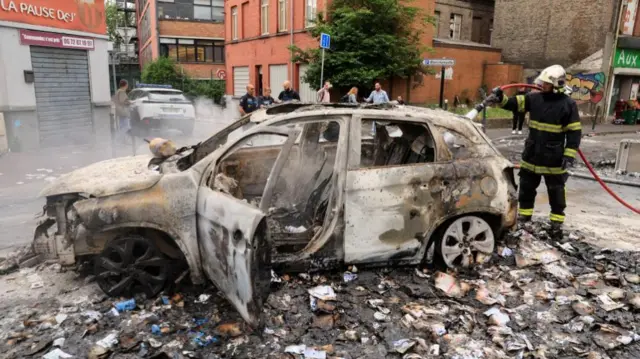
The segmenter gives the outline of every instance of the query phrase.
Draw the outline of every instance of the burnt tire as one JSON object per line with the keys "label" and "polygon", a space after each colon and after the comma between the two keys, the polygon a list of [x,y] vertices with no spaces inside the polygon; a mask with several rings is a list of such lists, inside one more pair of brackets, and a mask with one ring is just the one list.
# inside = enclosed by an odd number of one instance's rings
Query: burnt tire
{"label": "burnt tire", "polygon": [[94,260],[94,273],[99,286],[108,296],[129,296],[139,293],[143,293],[149,298],[154,297],[163,290],[171,272],[172,261],[157,248],[151,240],[139,235],[129,234],[117,238],[109,242],[103,250]]}

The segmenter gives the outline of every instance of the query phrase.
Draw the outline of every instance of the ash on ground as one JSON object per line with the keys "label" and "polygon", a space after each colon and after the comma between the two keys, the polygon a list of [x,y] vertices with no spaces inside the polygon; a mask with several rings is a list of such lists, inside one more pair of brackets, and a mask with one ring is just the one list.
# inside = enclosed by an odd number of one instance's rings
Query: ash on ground
{"label": "ash on ground", "polygon": [[[179,286],[155,299],[104,297],[90,279],[74,272],[60,273],[77,276],[65,291],[22,304],[6,305],[0,316],[2,353],[5,358],[43,357],[52,358],[400,358],[408,359],[445,357],[453,359],[506,358],[640,358],[640,253],[607,250],[586,244],[581,232],[567,233],[562,241],[550,240],[544,224],[532,223],[509,235],[491,257],[476,258],[476,266],[453,273],[431,269],[399,268],[361,271],[351,266],[348,272],[307,274],[273,274],[271,293],[263,309],[264,326],[254,330],[246,326],[230,304],[212,287]],[[52,275],[49,267],[24,269],[4,277],[29,282],[34,288],[50,285],[39,278]]]}

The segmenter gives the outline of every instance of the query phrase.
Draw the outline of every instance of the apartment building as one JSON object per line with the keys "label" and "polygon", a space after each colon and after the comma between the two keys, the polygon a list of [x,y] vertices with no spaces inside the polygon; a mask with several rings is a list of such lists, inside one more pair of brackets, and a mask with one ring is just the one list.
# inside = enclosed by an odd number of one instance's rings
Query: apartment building
{"label": "apartment building", "polygon": [[[315,91],[320,84],[310,85],[302,81],[308,65],[302,63],[292,63],[289,47],[295,45],[303,49],[320,46],[308,33],[317,14],[328,11],[327,0],[228,0],[225,3],[227,94],[237,97],[243,95],[247,84],[254,85],[259,95],[268,86],[276,96],[281,91],[283,82],[289,79],[304,101],[315,101]],[[500,50],[490,46],[492,1],[486,0],[419,0],[411,4],[422,8],[427,13],[441,18],[435,26],[424,33],[424,44],[433,48],[436,53],[425,53],[424,58],[454,58],[457,63],[455,67],[447,69],[444,94],[451,101],[459,95],[475,98],[482,84],[506,83],[521,79],[521,67],[512,67],[502,63]],[[440,82],[439,73],[419,79],[394,79],[383,85],[391,97],[401,96],[413,103],[436,103],[439,96]],[[450,25],[455,29],[452,35],[448,29]],[[365,95],[370,89],[361,89]],[[453,23],[448,21],[453,17]]]}
{"label": "apartment building", "polygon": [[437,0],[435,6],[435,28],[434,37],[438,38],[454,40],[466,42],[472,42],[489,45],[491,44],[491,34],[493,26],[494,4],[494,0]]}
{"label": "apartment building", "polygon": [[177,62],[190,77],[197,79],[223,79],[227,76],[225,72],[224,25],[224,0],[137,0],[137,16],[139,44],[139,59],[141,67],[160,56],[166,56]]}

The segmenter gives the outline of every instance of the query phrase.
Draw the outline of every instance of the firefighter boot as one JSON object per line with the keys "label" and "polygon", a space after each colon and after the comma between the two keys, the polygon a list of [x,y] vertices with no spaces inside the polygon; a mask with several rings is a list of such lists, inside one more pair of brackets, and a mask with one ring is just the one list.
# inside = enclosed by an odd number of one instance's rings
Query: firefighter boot
{"label": "firefighter boot", "polygon": [[562,241],[563,237],[563,223],[559,222],[555,222],[553,221],[551,222],[550,233],[549,231],[550,238],[558,241]]}

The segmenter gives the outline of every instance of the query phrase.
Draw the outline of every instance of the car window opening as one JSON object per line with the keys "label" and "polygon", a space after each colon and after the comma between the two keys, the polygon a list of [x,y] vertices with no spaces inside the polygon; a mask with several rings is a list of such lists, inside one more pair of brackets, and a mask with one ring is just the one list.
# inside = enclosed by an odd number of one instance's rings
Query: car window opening
{"label": "car window opening", "polygon": [[423,163],[430,163],[435,161],[435,147],[433,138],[425,125],[416,123],[397,121],[362,120],[362,127],[361,156],[360,168],[382,167]]}
{"label": "car window opening", "polygon": [[300,251],[309,243],[322,227],[327,213],[328,203],[333,191],[332,180],[340,130],[340,123],[332,121],[298,124],[301,134],[289,152],[281,153],[286,137],[272,134],[257,134],[249,137],[238,143],[218,165],[214,177],[210,176],[207,182],[212,189],[227,193],[258,207],[266,190],[267,180],[279,156],[283,156],[284,166],[274,183],[273,195],[268,204],[267,222],[273,243],[277,253],[286,254]]}

